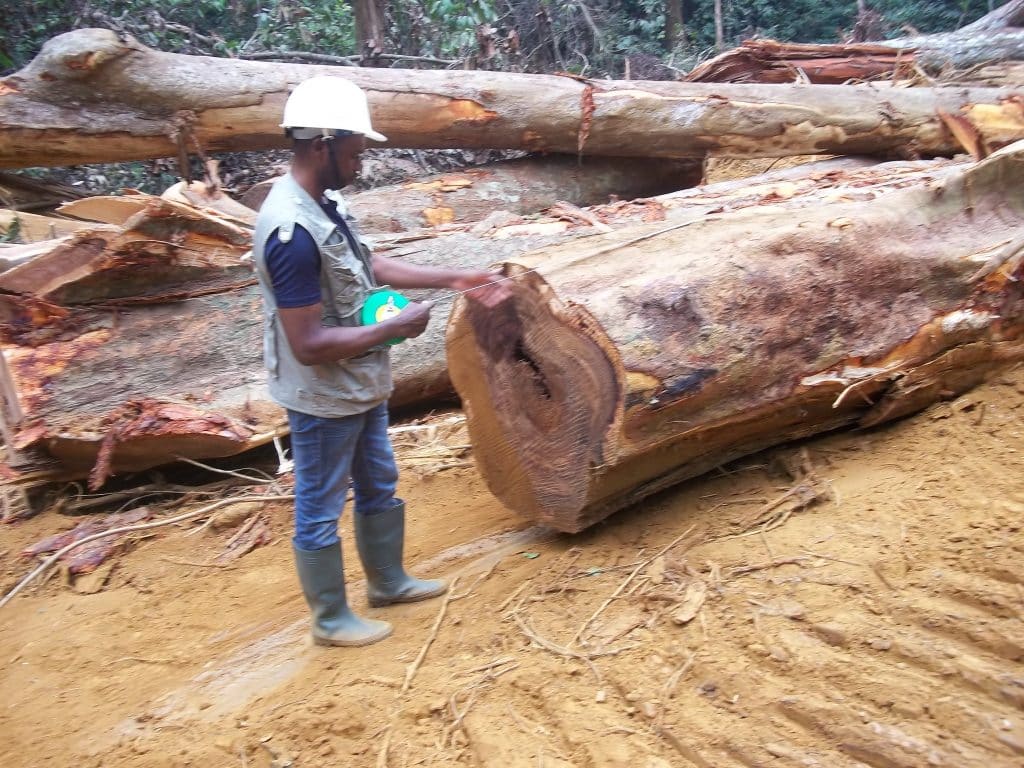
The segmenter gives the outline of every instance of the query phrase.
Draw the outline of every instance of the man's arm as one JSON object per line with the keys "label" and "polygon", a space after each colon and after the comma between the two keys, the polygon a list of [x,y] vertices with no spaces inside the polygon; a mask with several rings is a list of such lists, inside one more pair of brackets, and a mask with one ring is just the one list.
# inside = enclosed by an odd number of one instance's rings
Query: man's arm
{"label": "man's arm", "polygon": [[457,292],[468,292],[468,297],[479,300],[489,306],[493,306],[511,295],[507,285],[503,282],[501,273],[484,270],[455,270],[415,265],[398,259],[392,259],[374,254],[372,263],[375,276],[378,282],[399,289],[447,289]]}
{"label": "man's arm", "polygon": [[430,304],[411,303],[397,316],[375,325],[354,327],[327,327],[322,324],[322,303],[320,299],[320,256],[315,241],[303,227],[296,226],[292,235],[286,242],[282,242],[275,231],[268,240],[266,264],[278,308],[277,313],[289,345],[296,359],[304,365],[317,365],[357,356],[393,338],[418,336],[423,331],[429,318]]}
{"label": "man's arm", "polygon": [[357,356],[393,338],[400,337],[412,338],[421,334],[427,325],[432,304],[426,303],[411,303],[397,316],[372,325],[352,327],[324,327],[321,322],[322,307],[320,303],[304,307],[279,309],[278,316],[295,358],[304,365],[317,365]]}

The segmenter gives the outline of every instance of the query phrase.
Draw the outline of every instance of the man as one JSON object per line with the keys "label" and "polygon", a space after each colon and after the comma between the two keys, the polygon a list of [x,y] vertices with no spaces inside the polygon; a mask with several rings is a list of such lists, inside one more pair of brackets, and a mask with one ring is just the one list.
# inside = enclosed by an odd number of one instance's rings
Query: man
{"label": "man", "polygon": [[303,591],[312,613],[314,642],[324,645],[357,646],[378,642],[392,633],[390,623],[357,617],[348,607],[338,527],[351,477],[355,499],[354,524],[357,549],[367,577],[367,595],[370,606],[417,601],[441,595],[448,589],[444,581],[416,579],[402,565],[405,508],[395,494],[398,474],[387,432],[387,400],[392,388],[387,341],[422,334],[430,317],[430,303],[409,303],[399,314],[372,325],[360,325],[360,309],[377,287],[471,289],[488,305],[502,296],[505,287],[490,285],[499,276],[489,272],[434,269],[371,255],[337,191],[355,180],[367,139],[386,140],[372,129],[365,93],[344,78],[322,76],[299,83],[286,102],[282,126],[293,141],[291,171],[274,185],[260,210],[254,235],[253,255],[263,295],[265,314],[264,350],[271,397],[288,411],[295,468],[295,561]]}

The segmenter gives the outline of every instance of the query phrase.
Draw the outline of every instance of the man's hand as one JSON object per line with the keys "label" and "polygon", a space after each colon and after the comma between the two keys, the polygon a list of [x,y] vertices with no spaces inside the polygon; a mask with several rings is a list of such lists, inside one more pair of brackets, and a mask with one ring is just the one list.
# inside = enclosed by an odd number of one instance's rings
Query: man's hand
{"label": "man's hand", "polygon": [[434,304],[431,300],[423,302],[411,302],[393,319],[386,321],[395,332],[396,336],[407,338],[415,338],[424,332],[430,318],[430,313]]}
{"label": "man's hand", "polygon": [[450,286],[454,291],[461,292],[470,290],[496,281],[502,279],[502,274],[496,271],[480,270],[462,270],[457,272],[450,282]]}
{"label": "man's hand", "polygon": [[487,307],[493,307],[512,296],[507,280],[501,273],[481,270],[468,270],[459,273],[457,277],[450,282],[452,289],[459,292],[464,292],[467,298],[479,302]]}

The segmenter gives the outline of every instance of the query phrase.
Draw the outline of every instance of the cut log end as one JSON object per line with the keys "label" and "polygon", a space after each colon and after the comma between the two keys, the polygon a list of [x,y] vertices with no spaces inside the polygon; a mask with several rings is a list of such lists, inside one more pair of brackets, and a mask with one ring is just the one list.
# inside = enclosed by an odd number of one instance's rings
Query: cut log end
{"label": "cut log end", "polygon": [[[460,303],[448,331],[451,378],[464,401],[477,464],[493,493],[512,510],[566,532],[577,531],[664,488],[770,446],[851,425],[872,426],[915,412],[938,400],[957,397],[1000,366],[1024,358],[1019,230],[1024,210],[1019,193],[1020,147],[948,173],[941,181],[894,190],[874,199],[810,208],[753,209],[701,220],[699,226],[646,227],[638,238],[609,234],[596,252],[592,239],[547,260],[541,251],[508,268],[515,277],[512,299],[493,311],[467,301]],[[543,278],[525,266],[539,263]]]}
{"label": "cut log end", "polygon": [[519,266],[510,266],[511,274],[518,274],[512,297],[495,307],[464,299],[456,308],[448,331],[450,373],[469,413],[476,460],[486,466],[492,492],[507,506],[563,531],[579,531],[578,514],[588,501],[590,468],[602,464],[601,446],[621,403],[622,387],[611,345],[585,308],[560,301],[543,279]]}

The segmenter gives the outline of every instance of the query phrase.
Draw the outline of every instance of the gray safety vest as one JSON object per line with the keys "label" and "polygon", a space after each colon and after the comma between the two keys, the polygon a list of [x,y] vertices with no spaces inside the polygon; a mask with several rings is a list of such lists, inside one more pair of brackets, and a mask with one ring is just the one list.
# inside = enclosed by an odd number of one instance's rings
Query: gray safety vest
{"label": "gray safety vest", "polygon": [[367,411],[387,399],[392,389],[389,355],[385,348],[376,348],[358,357],[312,366],[303,365],[295,358],[278,318],[278,310],[265,260],[265,244],[276,229],[280,242],[289,242],[297,223],[306,229],[317,243],[321,260],[320,284],[323,309],[321,320],[324,326],[360,326],[359,312],[368,294],[375,286],[369,250],[357,234],[351,217],[343,211],[354,238],[360,243],[360,253],[353,253],[343,233],[289,173],[274,184],[259,212],[253,238],[253,258],[263,298],[264,314],[264,355],[270,394],[273,400],[288,409],[320,417],[342,417]]}

